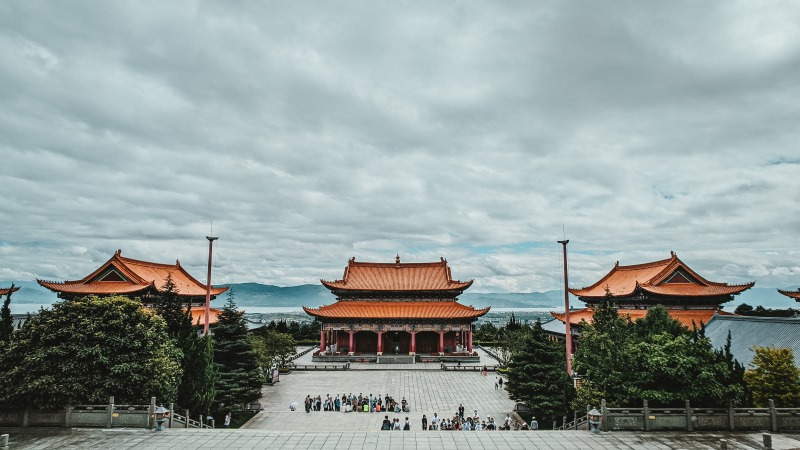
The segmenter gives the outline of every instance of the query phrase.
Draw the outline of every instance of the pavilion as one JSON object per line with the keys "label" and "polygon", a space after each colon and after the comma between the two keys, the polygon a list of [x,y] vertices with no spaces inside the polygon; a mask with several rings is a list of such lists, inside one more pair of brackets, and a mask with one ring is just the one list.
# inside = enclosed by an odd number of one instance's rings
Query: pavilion
{"label": "pavilion", "polygon": [[6,296],[7,294],[15,292],[19,290],[21,288],[18,286],[14,286],[11,288],[0,288],[0,298]]}
{"label": "pavilion", "polygon": [[[621,317],[627,317],[633,321],[644,317],[651,306],[662,305],[667,309],[669,314],[687,328],[700,327],[708,322],[716,315],[734,315],[722,310],[723,304],[732,300],[734,296],[754,286],[754,282],[738,285],[709,281],[698,274],[671,252],[670,258],[642,264],[622,266],[617,262],[610,272],[590,286],[579,289],[569,289],[569,292],[588,305],[585,309],[571,310],[569,316],[570,324],[575,334],[579,334],[581,322],[592,323],[594,308],[611,294]],[[549,321],[544,328],[551,334],[558,335],[558,330],[565,328]],[[550,313],[563,324],[565,320],[565,313]]]}
{"label": "pavilion", "polygon": [[[40,285],[58,294],[59,298],[67,300],[90,295],[103,296],[119,295],[141,300],[144,306],[152,307],[164,292],[164,287],[168,278],[174,283],[177,296],[190,307],[193,322],[199,319],[204,313],[206,285],[191,276],[181,265],[179,260],[174,264],[162,264],[128,258],[121,255],[121,250],[117,250],[112,257],[93,272],[80,280],[57,282],[36,279]],[[229,287],[212,287],[210,291],[212,299],[226,291]],[[209,323],[215,323],[220,310],[212,309]]]}
{"label": "pavilion", "polygon": [[477,309],[457,303],[457,297],[472,285],[472,281],[464,282],[452,279],[450,268],[443,257],[439,262],[421,263],[401,263],[398,255],[394,263],[356,262],[354,257],[350,259],[341,280],[320,282],[337,297],[335,303],[317,308],[303,307],[306,312],[321,322],[319,357],[365,355],[378,356],[383,354],[444,356],[449,355],[473,355],[472,343],[473,323],[491,308]]}

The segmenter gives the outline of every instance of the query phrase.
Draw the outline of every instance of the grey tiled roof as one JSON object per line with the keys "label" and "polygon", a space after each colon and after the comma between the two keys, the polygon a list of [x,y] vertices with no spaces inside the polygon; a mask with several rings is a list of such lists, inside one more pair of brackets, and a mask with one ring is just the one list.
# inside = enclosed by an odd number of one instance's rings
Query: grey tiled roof
{"label": "grey tiled roof", "polygon": [[796,365],[800,366],[800,318],[786,318],[716,315],[705,325],[705,334],[711,341],[714,348],[724,348],[729,330],[731,334],[731,352],[738,361],[748,367],[754,356],[753,347],[792,348]]}
{"label": "grey tiled roof", "polygon": [[564,322],[557,319],[553,319],[546,322],[542,322],[541,326],[544,331],[553,334],[557,334],[561,336],[566,336],[566,328]]}

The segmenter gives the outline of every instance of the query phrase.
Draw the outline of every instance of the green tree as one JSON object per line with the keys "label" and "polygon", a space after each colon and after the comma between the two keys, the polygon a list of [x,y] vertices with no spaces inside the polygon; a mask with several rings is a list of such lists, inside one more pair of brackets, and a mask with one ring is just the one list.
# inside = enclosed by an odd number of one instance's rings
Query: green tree
{"label": "green tree", "polygon": [[571,378],[566,372],[566,363],[562,346],[548,339],[538,321],[531,329],[525,330],[519,348],[513,353],[512,360],[509,364],[508,387],[509,397],[516,401],[524,403],[545,428],[554,421],[570,415],[570,404],[575,394]]}
{"label": "green tree", "polygon": [[673,337],[684,335],[689,335],[690,331],[679,322],[671,317],[667,309],[661,305],[656,305],[649,308],[645,317],[635,321],[635,326],[632,328],[638,338],[643,339],[649,336],[658,334],[665,333]]}
{"label": "green tree", "polygon": [[234,293],[232,289],[228,293],[227,301],[214,329],[214,359],[219,375],[216,385],[216,395],[215,404],[219,407],[229,408],[253,402],[260,398],[264,378],[258,364],[257,358],[249,339],[247,327],[242,312],[237,309],[234,298]]}
{"label": "green tree", "polygon": [[753,399],[756,406],[762,407],[767,406],[769,398],[775,401],[775,407],[795,407],[800,406],[800,369],[795,365],[793,351],[789,348],[776,348],[754,347],[755,354],[751,364],[753,368],[745,372],[744,378],[752,392]]}
{"label": "green tree", "polygon": [[213,362],[213,340],[209,337],[199,335],[191,320],[190,303],[184,303],[172,278],[169,274],[162,287],[160,297],[155,305],[155,309],[166,322],[168,335],[182,352],[181,366],[183,371],[177,394],[177,403],[183,409],[188,409],[192,412],[208,413],[215,396],[215,385],[218,375]]}
{"label": "green tree", "polygon": [[0,309],[0,346],[10,341],[12,335],[14,330],[12,317],[10,309],[11,296],[15,287],[13,282],[3,301],[2,309]]}
{"label": "green tree", "polygon": [[88,297],[55,303],[51,309],[43,309],[16,332],[7,350],[0,358],[0,403],[16,407],[62,407],[69,402],[88,404],[105,404],[110,396],[114,396],[117,403],[147,404],[152,395],[166,402],[174,398],[181,373],[180,361],[181,353],[167,337],[164,320],[149,310],[143,309],[140,302],[123,297],[115,296],[102,298]]}
{"label": "green tree", "polygon": [[209,413],[216,394],[215,386],[218,374],[213,362],[213,342],[211,336],[201,336],[195,334],[183,340],[181,345],[184,350],[184,357],[182,361],[182,365],[185,374],[182,378],[178,392],[178,404],[191,412],[207,414]]}
{"label": "green tree", "polygon": [[481,325],[475,332],[475,341],[481,342],[485,342],[492,341],[496,338],[498,330],[492,323],[486,322]]}
{"label": "green tree", "polygon": [[288,364],[288,359],[296,353],[296,341],[291,335],[264,328],[260,333],[250,337],[251,344],[255,352],[258,364],[261,369],[265,379],[270,382],[272,381],[272,368],[277,367],[284,367]]}
{"label": "green tree", "polygon": [[581,331],[580,344],[575,352],[573,359],[573,370],[583,376],[587,382],[591,383],[594,390],[601,393],[611,407],[621,404],[623,384],[629,374],[629,360],[631,356],[627,347],[632,339],[632,333],[630,321],[620,317],[612,295],[607,294],[606,298],[599,304],[595,310],[592,324],[584,324]]}

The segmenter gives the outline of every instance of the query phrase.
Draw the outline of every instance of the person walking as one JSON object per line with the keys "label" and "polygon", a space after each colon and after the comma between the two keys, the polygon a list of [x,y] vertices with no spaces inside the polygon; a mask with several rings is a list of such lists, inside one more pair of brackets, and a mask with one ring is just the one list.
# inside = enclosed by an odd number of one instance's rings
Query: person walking
{"label": "person walking", "polygon": [[224,428],[229,428],[232,416],[230,410],[226,415],[224,419]]}
{"label": "person walking", "polygon": [[499,389],[499,383],[497,375],[495,378],[495,384],[494,382],[495,390],[497,390]]}
{"label": "person walking", "polygon": [[428,426],[428,422],[427,418],[425,414],[423,414],[422,421],[422,429],[423,431],[427,431]]}

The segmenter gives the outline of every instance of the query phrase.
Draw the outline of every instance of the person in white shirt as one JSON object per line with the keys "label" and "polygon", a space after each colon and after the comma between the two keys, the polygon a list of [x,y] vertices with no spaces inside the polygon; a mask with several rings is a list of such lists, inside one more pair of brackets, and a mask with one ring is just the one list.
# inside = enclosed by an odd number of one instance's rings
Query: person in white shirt
{"label": "person in white shirt", "polygon": [[438,430],[440,420],[438,416],[438,413],[434,413],[434,416],[431,422],[432,426],[431,425],[431,429],[436,430]]}

